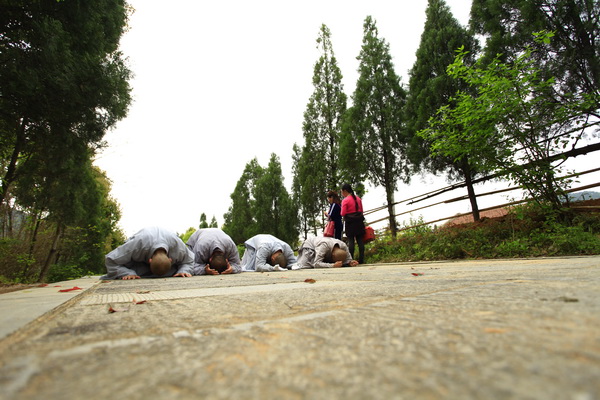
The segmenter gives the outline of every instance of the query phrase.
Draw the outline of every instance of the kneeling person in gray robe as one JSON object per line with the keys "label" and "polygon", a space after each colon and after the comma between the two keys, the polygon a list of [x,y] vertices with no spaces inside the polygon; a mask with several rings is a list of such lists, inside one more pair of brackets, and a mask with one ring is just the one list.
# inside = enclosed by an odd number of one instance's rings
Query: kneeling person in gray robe
{"label": "kneeling person in gray robe", "polygon": [[194,256],[193,271],[193,275],[212,275],[237,273],[241,272],[241,262],[237,247],[231,237],[220,229],[216,228],[205,228],[198,230],[191,235],[186,244],[191,249]]}
{"label": "kneeling person in gray robe", "polygon": [[245,247],[245,251],[242,260],[242,271],[270,272],[271,271],[292,269],[297,260],[290,246],[283,241],[272,235],[266,234],[259,234],[249,239],[244,243]]}
{"label": "kneeling person in gray robe", "polygon": [[358,261],[352,259],[347,246],[343,241],[330,237],[310,237],[303,243],[298,251],[298,266],[303,269],[306,268],[327,268],[347,266],[354,266],[358,265]]}
{"label": "kneeling person in gray robe", "polygon": [[188,277],[192,276],[192,270],[193,254],[175,233],[159,227],[149,227],[141,230],[128,239],[125,243],[107,254],[105,258],[107,274],[100,278],[104,280],[117,279],[127,279],[152,278],[173,276]]}

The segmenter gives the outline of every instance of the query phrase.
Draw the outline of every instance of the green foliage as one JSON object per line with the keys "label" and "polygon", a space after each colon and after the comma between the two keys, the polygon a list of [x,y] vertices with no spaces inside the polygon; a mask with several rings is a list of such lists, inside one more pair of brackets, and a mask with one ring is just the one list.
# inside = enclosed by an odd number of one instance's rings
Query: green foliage
{"label": "green foliage", "polygon": [[128,80],[131,75],[118,48],[120,38],[127,24],[128,11],[124,0],[101,0],[90,2],[34,2],[17,0],[2,6],[0,25],[3,29],[0,38],[0,85],[2,92],[0,103],[0,207],[3,217],[14,214],[22,217],[14,230],[3,225],[2,237],[19,239],[23,246],[11,246],[7,260],[0,267],[0,274],[25,280],[45,279],[51,265],[56,262],[66,265],[76,265],[83,270],[99,271],[103,263],[103,256],[122,235],[116,225],[120,215],[118,204],[109,196],[110,184],[104,173],[92,166],[92,160],[106,132],[125,116],[131,100]]}
{"label": "green foliage", "polygon": [[197,229],[193,227],[189,227],[186,231],[185,233],[179,235],[179,236],[182,240],[186,244],[190,237]]}
{"label": "green foliage", "polygon": [[[560,174],[562,159],[553,156],[574,143],[587,129],[600,122],[587,120],[586,111],[593,102],[587,97],[568,96],[558,103],[547,93],[552,93],[555,83],[554,79],[544,79],[530,48],[508,65],[497,58],[485,66],[480,58],[474,66],[469,66],[464,63],[465,49],[460,50],[453,64],[448,67],[448,72],[451,76],[462,79],[474,89],[476,93],[458,92],[454,99],[456,104],[441,107],[435,118],[431,118],[429,128],[418,133],[431,144],[431,153],[457,160],[468,158],[477,169],[493,171],[500,175],[505,175],[525,188],[539,204],[549,204],[557,213],[561,210],[564,191],[571,181],[555,178]],[[538,42],[548,41],[552,34],[537,34]]]}
{"label": "green foliage", "polygon": [[417,219],[409,218],[409,221],[405,221],[402,225],[403,234],[420,234],[432,232],[432,228],[428,225],[424,225],[425,221],[423,216],[421,214]]}
{"label": "green foliage", "polygon": [[201,213],[200,220],[199,229],[210,228],[218,228],[218,224],[215,216],[212,217],[210,224],[207,221],[207,217],[205,213]]}
{"label": "green foliage", "polygon": [[[556,82],[552,96],[559,102],[566,93],[574,93],[578,95],[593,94],[597,97],[600,86],[600,43],[597,39],[600,35],[600,3],[596,0],[549,1],[543,3],[527,0],[473,0],[470,23],[475,33],[483,35],[486,41],[484,62],[490,62],[500,54],[502,63],[513,60],[521,54],[524,48],[529,47],[537,50],[535,54],[536,64],[544,73],[544,78],[554,77]],[[540,31],[553,32],[554,36],[551,41],[536,42],[533,34]],[[599,102],[588,110],[597,110]]]}
{"label": "green foliage", "polygon": [[48,273],[47,280],[49,283],[62,281],[66,281],[80,278],[84,276],[98,274],[97,272],[91,272],[87,270],[83,267],[78,265],[57,263],[52,265]]}
{"label": "green foliage", "polygon": [[299,205],[302,227],[305,233],[311,228],[316,233],[316,226],[320,225],[322,208],[327,191],[340,188],[342,177],[348,174],[340,170],[339,151],[342,119],[346,109],[347,97],[343,90],[342,75],[338,66],[331,41],[331,32],[326,26],[322,24],[317,42],[317,48],[322,54],[314,66],[313,83],[314,89],[304,113],[303,129],[304,145],[300,146],[294,144],[294,161],[293,172],[294,202]]}
{"label": "green foliage", "polygon": [[207,218],[205,213],[202,213],[200,217],[200,221],[199,228],[200,229],[208,228],[209,226],[206,219]]}
{"label": "green foliage", "polygon": [[261,167],[255,159],[248,163],[234,191],[231,195],[232,203],[224,217],[225,221],[223,229],[239,245],[249,238],[257,234],[271,234],[286,242],[291,244],[296,242],[298,237],[298,220],[297,211],[292,200],[284,186],[280,162],[276,155],[272,153],[268,168]]}
{"label": "green foliage", "polygon": [[119,39],[127,23],[127,16],[124,1],[101,0],[88,3],[66,2],[59,3],[18,1],[4,7],[0,21],[3,31],[0,40],[0,87],[2,87],[0,141],[7,151],[0,153],[2,170],[1,203],[5,201],[10,185],[32,173],[36,175],[32,180],[42,180],[53,171],[47,167],[21,170],[32,157],[47,160],[59,160],[61,156],[71,156],[71,152],[82,152],[84,148],[97,146],[108,129],[125,116],[130,100],[128,80],[130,75],[118,50]]}
{"label": "green foliage", "polygon": [[[409,88],[406,107],[407,127],[410,137],[410,144],[409,149],[414,169],[423,168],[432,172],[447,171],[452,179],[455,174],[456,166],[452,161],[438,157],[432,157],[426,144],[416,133],[428,126],[429,119],[434,117],[440,107],[448,104],[459,89],[465,89],[465,85],[459,80],[448,75],[445,68],[454,61],[457,48],[463,48],[470,52],[469,57],[473,57],[479,47],[473,35],[464,28],[452,14],[450,9],[443,0],[429,0],[426,12],[426,20],[419,47],[416,53],[416,59],[410,71]],[[466,59],[467,64],[473,61]]]}
{"label": "green foliage", "polygon": [[425,261],[457,259],[477,259],[580,255],[600,254],[600,220],[597,216],[585,215],[576,217],[574,225],[565,225],[546,213],[544,209],[537,206],[529,205],[515,208],[503,218],[456,226],[445,226],[438,229],[425,231],[411,230],[403,231],[397,240],[384,239],[376,242],[367,252],[368,262]]}
{"label": "green foliage", "polygon": [[[385,187],[387,204],[394,204],[394,193],[400,180],[408,181],[407,146],[406,130],[402,119],[406,93],[400,83],[400,79],[395,72],[388,44],[379,36],[375,21],[368,15],[363,26],[363,41],[359,57],[359,77],[352,98],[353,107],[349,108],[344,117],[344,129],[342,138],[341,155],[342,165],[345,170],[354,171],[353,176],[365,176],[373,185]],[[391,207],[389,218],[392,234],[396,233],[396,223]]]}

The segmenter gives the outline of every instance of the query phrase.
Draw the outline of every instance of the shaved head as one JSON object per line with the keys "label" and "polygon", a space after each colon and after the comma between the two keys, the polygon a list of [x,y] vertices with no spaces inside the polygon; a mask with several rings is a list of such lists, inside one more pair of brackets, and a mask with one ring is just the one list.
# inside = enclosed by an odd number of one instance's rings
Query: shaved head
{"label": "shaved head", "polygon": [[344,262],[346,259],[348,255],[347,251],[344,250],[337,245],[333,248],[332,253],[332,259],[334,263],[340,261]]}
{"label": "shaved head", "polygon": [[158,276],[162,276],[166,274],[170,271],[171,267],[171,260],[164,249],[158,249],[153,255],[150,261],[150,268],[153,275]]}

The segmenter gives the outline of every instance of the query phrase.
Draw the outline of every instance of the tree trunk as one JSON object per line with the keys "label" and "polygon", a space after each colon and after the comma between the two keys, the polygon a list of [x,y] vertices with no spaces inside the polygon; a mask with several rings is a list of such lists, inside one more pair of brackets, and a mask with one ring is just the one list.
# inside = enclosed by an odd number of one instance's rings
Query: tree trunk
{"label": "tree trunk", "polygon": [[32,225],[34,226],[30,240],[29,250],[28,253],[28,257],[26,262],[21,273],[21,274],[26,279],[29,275],[33,275],[33,272],[30,273],[29,269],[33,260],[33,256],[34,252],[40,225],[41,223],[41,219],[36,212],[34,215],[34,219]]}
{"label": "tree trunk", "polygon": [[7,203],[6,199],[8,195],[10,185],[12,184],[15,179],[16,175],[17,162],[21,153],[21,150],[24,145],[25,141],[25,127],[27,122],[26,118],[23,118],[20,126],[16,128],[16,139],[15,143],[9,164],[6,168],[6,173],[2,178],[2,182],[0,193],[0,204],[5,204]]}
{"label": "tree trunk", "polygon": [[477,200],[473,185],[473,179],[472,181],[471,171],[467,161],[463,161],[463,173],[464,173],[466,188],[467,186],[468,195],[472,209],[472,214],[475,222],[480,221],[480,214],[477,202]]}
{"label": "tree trunk", "polygon": [[393,239],[395,239],[397,234],[397,228],[395,216],[394,203],[394,195],[392,190],[391,192],[391,189],[386,188],[386,195],[387,205],[389,216],[389,223],[390,229],[392,236]]}
{"label": "tree trunk", "polygon": [[44,282],[50,267],[54,261],[55,257],[57,253],[58,246],[63,230],[61,222],[57,223],[57,227],[53,241],[52,246],[49,252],[48,256],[42,269],[39,276],[38,281],[40,282]]}

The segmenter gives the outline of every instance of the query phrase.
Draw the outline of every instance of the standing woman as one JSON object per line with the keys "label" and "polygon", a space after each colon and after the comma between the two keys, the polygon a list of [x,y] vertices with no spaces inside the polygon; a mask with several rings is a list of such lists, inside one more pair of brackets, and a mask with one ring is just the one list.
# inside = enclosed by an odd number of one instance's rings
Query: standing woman
{"label": "standing woman", "polygon": [[342,236],[343,226],[341,211],[341,200],[339,196],[336,191],[329,191],[327,195],[327,199],[330,205],[329,210],[324,212],[328,219],[328,221],[332,221],[335,223],[334,238],[341,240]]}
{"label": "standing woman", "polygon": [[345,231],[348,241],[348,246],[351,257],[354,258],[354,242],[357,242],[359,250],[359,255],[358,262],[363,265],[364,261],[364,247],[363,236],[365,232],[364,219],[362,201],[359,197],[355,195],[350,185],[346,183],[342,187],[341,193],[344,198],[342,202],[341,210],[341,214],[344,218],[345,224]]}

